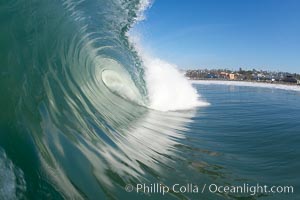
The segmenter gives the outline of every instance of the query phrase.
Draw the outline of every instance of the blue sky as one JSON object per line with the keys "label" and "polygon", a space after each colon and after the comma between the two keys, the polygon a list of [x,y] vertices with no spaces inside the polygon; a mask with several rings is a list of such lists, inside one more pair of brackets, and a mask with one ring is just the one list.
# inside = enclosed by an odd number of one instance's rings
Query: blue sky
{"label": "blue sky", "polygon": [[253,68],[279,71],[300,72],[300,0],[155,0],[152,6],[146,13],[147,19],[135,27],[143,36],[143,44],[157,56],[170,62],[176,64],[181,68],[196,68],[200,67],[237,69],[240,67],[247,69]]}

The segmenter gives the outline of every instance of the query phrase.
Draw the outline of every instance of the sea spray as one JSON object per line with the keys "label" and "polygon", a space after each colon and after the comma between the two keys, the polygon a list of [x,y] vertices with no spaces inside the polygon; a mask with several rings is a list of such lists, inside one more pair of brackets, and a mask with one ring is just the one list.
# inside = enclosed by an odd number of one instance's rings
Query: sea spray
{"label": "sea spray", "polygon": [[166,62],[160,59],[143,56],[143,61],[145,65],[146,75],[146,80],[150,102],[150,108],[163,111],[174,110],[184,110],[191,109],[195,107],[199,106],[208,105],[205,103],[200,101],[200,97],[195,88],[194,89],[191,85],[176,68],[176,66]]}
{"label": "sea spray", "polygon": [[177,66],[161,59],[153,56],[144,49],[141,41],[141,37],[139,33],[135,31],[131,31],[129,34],[130,41],[133,44],[139,55],[145,68],[145,79],[147,86],[149,102],[149,107],[156,110],[165,111],[185,110],[192,109],[199,106],[206,106],[210,104],[201,100],[200,95],[192,85],[177,68]]}

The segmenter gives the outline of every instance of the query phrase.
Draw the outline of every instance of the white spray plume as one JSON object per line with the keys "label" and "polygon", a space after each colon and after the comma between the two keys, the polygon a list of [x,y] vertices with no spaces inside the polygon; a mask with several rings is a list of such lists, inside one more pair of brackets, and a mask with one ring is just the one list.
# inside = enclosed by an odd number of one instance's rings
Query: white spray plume
{"label": "white spray plume", "polygon": [[137,51],[142,61],[145,68],[145,80],[147,85],[149,101],[149,107],[153,109],[163,111],[186,110],[194,108],[200,106],[205,106],[209,105],[209,104],[200,100],[200,96],[190,82],[185,78],[183,73],[180,73],[177,69],[176,65],[172,64],[150,55],[142,48],[140,37],[138,35],[131,32],[129,36]]}
{"label": "white spray plume", "polygon": [[145,14],[144,14],[146,10],[150,7],[151,7],[151,6],[153,2],[153,0],[140,0],[139,6],[137,14],[137,19],[136,17],[137,22],[138,22],[142,21],[146,19]]}

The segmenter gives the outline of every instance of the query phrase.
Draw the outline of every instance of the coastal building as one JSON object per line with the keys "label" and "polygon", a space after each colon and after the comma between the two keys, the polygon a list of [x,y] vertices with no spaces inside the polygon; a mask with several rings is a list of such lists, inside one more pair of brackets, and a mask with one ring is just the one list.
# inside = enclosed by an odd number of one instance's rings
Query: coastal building
{"label": "coastal building", "polygon": [[229,73],[229,79],[231,80],[235,80],[235,74],[231,73],[230,75]]}

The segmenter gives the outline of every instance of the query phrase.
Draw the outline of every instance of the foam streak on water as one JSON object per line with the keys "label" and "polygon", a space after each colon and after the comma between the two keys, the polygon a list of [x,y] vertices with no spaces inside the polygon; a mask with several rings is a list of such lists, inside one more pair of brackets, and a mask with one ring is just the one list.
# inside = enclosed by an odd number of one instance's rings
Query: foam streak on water
{"label": "foam streak on water", "polygon": [[22,198],[24,193],[26,189],[26,184],[22,170],[15,166],[14,165],[11,160],[7,157],[6,153],[0,148],[0,199],[7,200],[14,200]]}

